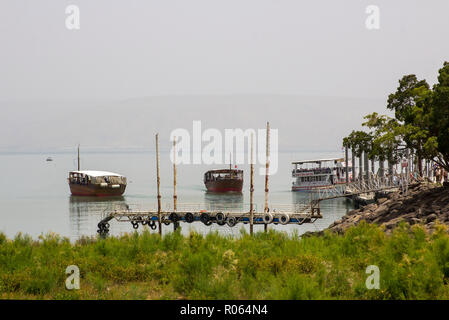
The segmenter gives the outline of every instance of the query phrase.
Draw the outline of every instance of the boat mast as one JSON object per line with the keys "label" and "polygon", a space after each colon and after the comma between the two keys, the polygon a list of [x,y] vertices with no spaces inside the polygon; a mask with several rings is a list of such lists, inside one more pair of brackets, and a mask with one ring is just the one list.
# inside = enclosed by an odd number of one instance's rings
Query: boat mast
{"label": "boat mast", "polygon": [[79,172],[80,170],[80,146],[78,143],[78,154],[77,161],[78,159],[78,164],[77,167]]}

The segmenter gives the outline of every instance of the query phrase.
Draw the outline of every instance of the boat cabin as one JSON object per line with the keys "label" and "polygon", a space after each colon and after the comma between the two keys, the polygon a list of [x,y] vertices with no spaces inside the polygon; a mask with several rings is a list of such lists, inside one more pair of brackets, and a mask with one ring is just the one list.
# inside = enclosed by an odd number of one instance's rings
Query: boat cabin
{"label": "boat cabin", "polygon": [[214,181],[225,180],[243,180],[243,170],[231,169],[223,169],[219,170],[213,170],[207,171],[204,175],[204,182]]}

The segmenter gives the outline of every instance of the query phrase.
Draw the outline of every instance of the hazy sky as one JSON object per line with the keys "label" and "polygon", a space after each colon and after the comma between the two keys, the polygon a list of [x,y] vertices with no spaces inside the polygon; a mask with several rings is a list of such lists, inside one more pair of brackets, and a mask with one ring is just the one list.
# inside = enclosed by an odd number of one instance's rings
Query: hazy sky
{"label": "hazy sky", "polygon": [[[324,1],[274,0],[72,0],[0,0],[0,104],[4,139],[0,143],[3,149],[31,145],[45,144],[50,134],[45,128],[53,127],[52,121],[69,122],[63,115],[20,119],[36,112],[33,108],[44,105],[46,101],[62,101],[58,107],[72,109],[76,101],[105,105],[108,101],[120,103],[130,99],[164,95],[265,95],[274,94],[302,96],[362,98],[377,102],[371,110],[382,112],[387,95],[396,88],[398,79],[405,74],[414,73],[433,84],[443,61],[449,60],[449,0],[393,0],[330,0]],[[67,30],[65,22],[67,16],[65,9],[68,4],[78,5],[80,12],[80,30]],[[368,30],[365,26],[367,5],[377,5],[380,9],[380,30]],[[317,117],[334,105],[330,104],[305,109]],[[87,136],[76,133],[65,138],[65,144],[86,140]],[[329,126],[344,120],[346,114],[337,112],[337,118],[324,124]],[[103,132],[97,144],[111,145]],[[217,114],[203,114],[206,121]],[[55,140],[49,146],[63,145]],[[260,124],[268,120],[261,115]],[[294,124],[286,131],[294,132]],[[17,102],[23,112],[17,112]],[[29,125],[37,130],[30,132]]]}
{"label": "hazy sky", "polygon": [[[1,72],[0,93],[2,99],[75,99],[94,98],[120,99],[165,94],[280,93],[372,97],[384,97],[396,84],[399,77],[406,73],[414,73],[431,81],[435,80],[437,70],[449,55],[449,1],[395,0],[380,1],[346,0],[309,1],[291,0],[89,0],[1,0],[0,5]],[[365,28],[366,8],[370,3],[380,7],[380,30],[369,30]],[[67,4],[77,4],[80,9],[80,30],[68,30],[65,25]]]}

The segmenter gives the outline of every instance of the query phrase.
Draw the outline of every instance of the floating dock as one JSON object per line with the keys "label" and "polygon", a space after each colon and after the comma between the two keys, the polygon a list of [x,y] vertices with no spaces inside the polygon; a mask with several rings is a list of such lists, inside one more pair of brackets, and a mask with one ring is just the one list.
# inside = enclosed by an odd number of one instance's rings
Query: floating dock
{"label": "floating dock", "polygon": [[179,222],[189,223],[200,222],[207,226],[214,224],[225,226],[233,227],[239,224],[250,224],[252,219],[253,224],[263,225],[276,224],[286,225],[287,224],[294,224],[301,225],[305,223],[312,223],[321,217],[320,208],[311,208],[299,212],[278,210],[274,209],[270,212],[254,212],[252,215],[248,212],[225,212],[220,210],[212,211],[208,211],[202,210],[198,211],[188,210],[182,210],[174,212],[166,211],[135,211],[131,210],[119,211],[114,211],[110,213],[98,223],[98,233],[102,235],[107,234],[109,230],[109,221],[114,220],[121,222],[127,222],[131,223],[134,229],[147,225],[153,230],[157,230],[157,223],[160,217],[161,224],[168,225],[172,224],[176,227]]}

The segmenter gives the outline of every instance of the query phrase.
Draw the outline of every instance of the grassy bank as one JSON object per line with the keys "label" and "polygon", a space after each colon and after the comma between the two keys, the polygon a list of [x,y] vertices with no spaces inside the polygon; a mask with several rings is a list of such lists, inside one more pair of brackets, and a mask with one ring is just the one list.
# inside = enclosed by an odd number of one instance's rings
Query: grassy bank
{"label": "grassy bank", "polygon": [[[157,235],[148,233],[126,235],[119,238],[95,239],[83,239],[74,244],[55,235],[48,235],[36,240],[20,235],[10,240],[0,233],[0,298],[111,299],[320,299],[449,299],[449,237],[445,227],[441,226],[431,236],[417,225],[411,229],[404,225],[396,229],[392,235],[387,235],[378,227],[363,223],[341,235],[327,233],[323,236],[313,236],[301,239],[272,231],[266,234],[260,233],[252,237],[246,234],[237,239],[213,234],[203,236],[193,233],[186,237],[178,233],[165,235],[162,239]],[[77,265],[81,271],[80,290],[66,290],[65,285],[66,275],[65,270],[68,265]],[[368,290],[364,284],[368,275],[364,272],[368,265],[377,265],[380,270],[380,290]]]}

